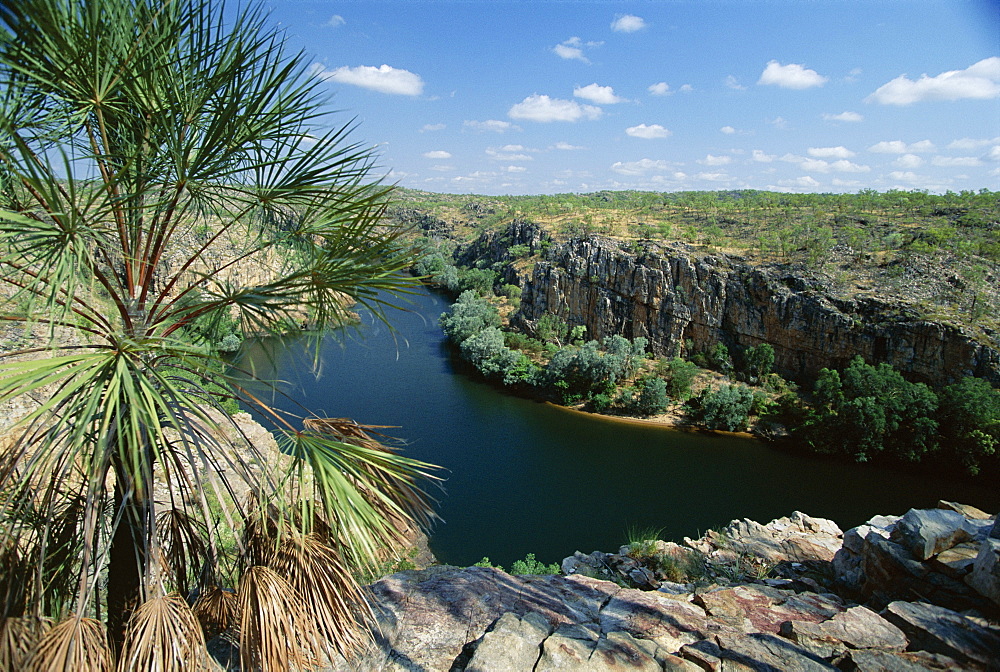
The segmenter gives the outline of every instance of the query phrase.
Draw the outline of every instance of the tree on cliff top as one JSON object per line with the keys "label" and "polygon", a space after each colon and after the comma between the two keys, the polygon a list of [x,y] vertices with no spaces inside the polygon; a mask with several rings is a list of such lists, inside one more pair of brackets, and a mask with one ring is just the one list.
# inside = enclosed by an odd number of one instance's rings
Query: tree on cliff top
{"label": "tree on cliff top", "polygon": [[[412,255],[382,219],[389,189],[376,184],[370,151],[349,139],[351,124],[330,126],[318,85],[303,54],[290,55],[256,6],[227,21],[209,0],[22,0],[0,5],[0,280],[6,288],[0,318],[41,328],[48,342],[0,357],[0,402],[31,394],[40,405],[17,424],[0,456],[0,668],[13,669],[119,669],[202,669],[208,665],[203,628],[238,630],[244,669],[306,669],[331,649],[346,653],[363,641],[364,600],[354,576],[400,542],[401,523],[426,520],[431,511],[418,483],[430,466],[402,457],[347,422],[294,421],[274,413],[222,373],[217,353],[185,336],[186,327],[206,316],[238,317],[246,333],[275,334],[304,310],[318,327],[340,324],[352,299],[376,310],[412,283],[397,272],[413,263]],[[213,411],[234,397],[272,417],[284,456],[270,460],[252,445],[234,448],[240,437],[226,415]]]}

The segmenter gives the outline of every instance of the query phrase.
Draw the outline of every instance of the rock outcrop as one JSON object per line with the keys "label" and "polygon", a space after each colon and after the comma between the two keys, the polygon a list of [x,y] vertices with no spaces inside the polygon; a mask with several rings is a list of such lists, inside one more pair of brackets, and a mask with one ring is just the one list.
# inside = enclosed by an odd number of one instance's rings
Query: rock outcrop
{"label": "rock outcrop", "polygon": [[[964,543],[977,546],[975,565],[982,553],[992,553],[996,520],[973,508],[942,502],[936,510],[913,510],[902,516],[880,516],[843,534],[834,523],[797,513],[764,525],[744,519],[682,546],[666,542],[645,543],[610,553],[575,554],[563,561],[564,576],[512,576],[493,568],[440,566],[388,576],[369,587],[379,624],[374,643],[361,657],[334,665],[333,670],[512,672],[571,670],[602,672],[645,670],[697,672],[705,670],[1000,670],[1000,604],[984,592],[975,607],[951,608],[939,602],[946,584],[926,577],[948,575],[941,557]],[[669,581],[654,570],[638,576],[634,570],[648,567],[651,556],[680,563],[696,556],[705,564],[697,582],[682,584]],[[896,580],[884,573],[886,567],[865,561],[869,553],[881,553],[883,544],[890,544]],[[917,574],[938,592],[915,596],[913,579]],[[753,576],[751,558],[769,571]]]}
{"label": "rock outcrop", "polygon": [[529,331],[546,312],[587,327],[588,337],[598,339],[615,334],[646,338],[654,354],[673,355],[687,341],[694,352],[705,351],[719,342],[737,350],[767,342],[775,349],[775,370],[788,377],[814,376],[822,367],[844,368],[856,354],[871,362],[888,362],[909,377],[931,383],[948,383],[961,376],[977,376],[1000,385],[1000,340],[983,344],[959,327],[923,319],[907,304],[874,295],[837,298],[816,275],[781,264],[754,265],[726,254],[708,254],[685,244],[623,243],[593,235],[556,244],[536,225],[518,219],[502,232],[488,232],[456,254],[463,264],[510,262],[509,247],[524,245],[539,258],[532,264],[506,264],[504,281],[522,287],[521,304],[512,322]]}

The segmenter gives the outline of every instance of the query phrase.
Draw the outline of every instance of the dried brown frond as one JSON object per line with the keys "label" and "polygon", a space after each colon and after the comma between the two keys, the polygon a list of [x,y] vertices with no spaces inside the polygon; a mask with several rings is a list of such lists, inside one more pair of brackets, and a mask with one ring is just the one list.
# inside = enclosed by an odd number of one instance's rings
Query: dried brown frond
{"label": "dried brown frond", "polygon": [[192,610],[202,627],[206,640],[210,640],[225,631],[236,627],[238,622],[238,610],[239,606],[236,594],[216,586],[212,586],[205,589],[199,596],[193,605]]}
{"label": "dried brown frond", "polygon": [[165,672],[214,669],[211,665],[200,625],[191,609],[180,595],[172,594],[147,600],[133,613],[126,632],[125,643],[118,667],[121,672],[140,670],[152,672]]}
{"label": "dried brown frond", "polygon": [[371,612],[355,577],[339,552],[333,547],[323,542],[319,535],[287,535],[268,564],[297,590],[326,640],[336,647],[337,652],[347,657],[369,641],[369,630],[363,626],[371,622]]}
{"label": "dried brown frond", "polygon": [[199,574],[207,557],[208,541],[208,531],[203,523],[182,510],[174,508],[163,512],[157,516],[156,525],[160,544],[163,550],[163,558],[166,563],[176,590],[182,595],[189,595],[191,588],[191,579]]}
{"label": "dried brown frond", "polygon": [[23,672],[64,672],[70,670],[77,672],[110,672],[114,671],[113,656],[107,642],[106,632],[103,624],[96,620],[74,616],[70,616],[46,632],[25,659],[23,668]]}
{"label": "dried brown frond", "polygon": [[4,619],[0,625],[0,671],[14,671],[24,669],[24,660],[28,652],[35,647],[40,639],[52,626],[52,619],[29,617],[13,617]]}
{"label": "dried brown frond", "polygon": [[302,670],[316,668],[324,656],[321,636],[315,620],[294,588],[274,570],[261,566],[247,568],[241,578],[238,593],[240,611],[239,646],[243,669],[265,672],[284,672],[292,667]]}

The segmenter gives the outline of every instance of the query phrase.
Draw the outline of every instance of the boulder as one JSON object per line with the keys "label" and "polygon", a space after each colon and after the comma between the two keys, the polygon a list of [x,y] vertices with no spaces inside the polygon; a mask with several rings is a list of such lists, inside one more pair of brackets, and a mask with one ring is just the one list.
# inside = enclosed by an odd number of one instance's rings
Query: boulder
{"label": "boulder", "polygon": [[909,642],[901,630],[864,606],[856,606],[837,614],[830,619],[822,622],[798,621],[787,621],[781,625],[781,634],[810,651],[822,657],[828,658],[845,653],[848,649],[877,649],[891,651],[903,651]]}
{"label": "boulder", "polygon": [[997,605],[1000,605],[1000,539],[990,537],[981,544],[970,573],[965,578],[965,582],[979,593]]}
{"label": "boulder", "polygon": [[[901,653],[877,650],[858,650],[849,652],[847,657],[853,664],[855,672],[941,672],[958,670],[962,667],[954,659],[938,654],[933,654],[922,651]],[[852,669],[846,667],[842,665],[842,669]]]}
{"label": "boulder", "polygon": [[975,520],[987,520],[991,519],[991,515],[973,506],[944,500],[939,500],[936,508],[950,510],[962,514],[965,518]]}
{"label": "boulder", "polygon": [[935,555],[973,537],[973,532],[964,515],[955,511],[943,509],[910,509],[901,519],[893,532],[892,539],[906,548],[918,560],[926,560]]}
{"label": "boulder", "polygon": [[961,661],[972,661],[985,665],[996,664],[1000,658],[1000,631],[995,627],[984,626],[967,616],[932,604],[896,601],[888,605],[881,615],[901,629],[911,641],[911,648],[945,655]]}
{"label": "boulder", "polygon": [[541,643],[552,632],[547,618],[536,612],[531,612],[520,618],[512,612],[507,612],[500,617],[482,638],[465,668],[466,672],[519,672],[532,669],[539,660]]}
{"label": "boulder", "polygon": [[957,545],[940,553],[931,560],[932,566],[937,570],[953,578],[960,579],[971,571],[980,551],[981,543],[966,542]]}

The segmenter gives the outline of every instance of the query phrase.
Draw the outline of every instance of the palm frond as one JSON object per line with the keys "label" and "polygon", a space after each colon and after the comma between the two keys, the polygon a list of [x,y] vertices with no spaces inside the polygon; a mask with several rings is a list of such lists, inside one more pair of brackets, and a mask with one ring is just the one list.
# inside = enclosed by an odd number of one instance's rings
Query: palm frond
{"label": "palm frond", "polygon": [[322,640],[315,618],[308,612],[302,599],[290,583],[273,570],[262,566],[254,566],[244,571],[237,591],[240,611],[239,638],[241,662],[244,669],[265,672],[283,672],[294,667],[298,669],[312,669],[320,664],[324,656]]}
{"label": "palm frond", "polygon": [[0,670],[11,671],[24,669],[24,662],[28,652],[32,650],[43,636],[52,626],[52,619],[27,616],[28,617],[12,617],[4,618],[0,624]]}
{"label": "palm frond", "polygon": [[224,589],[218,586],[211,586],[204,589],[192,605],[192,610],[201,625],[205,638],[209,640],[228,630],[236,628],[238,624],[239,604],[236,593]]}
{"label": "palm frond", "polygon": [[64,672],[68,670],[83,672],[113,672],[114,668],[112,653],[108,645],[104,626],[98,621],[73,615],[61,621],[45,633],[23,661],[23,672]]}
{"label": "palm frond", "polygon": [[192,610],[180,595],[175,593],[147,600],[133,614],[126,633],[125,645],[117,667],[122,671],[140,670],[152,672],[176,672],[212,669],[200,624]]}
{"label": "palm frond", "polygon": [[165,561],[175,588],[182,595],[188,595],[191,591],[190,579],[199,575],[204,565],[208,560],[207,553],[209,545],[207,528],[200,520],[180,509],[172,508],[157,515],[156,526]]}

